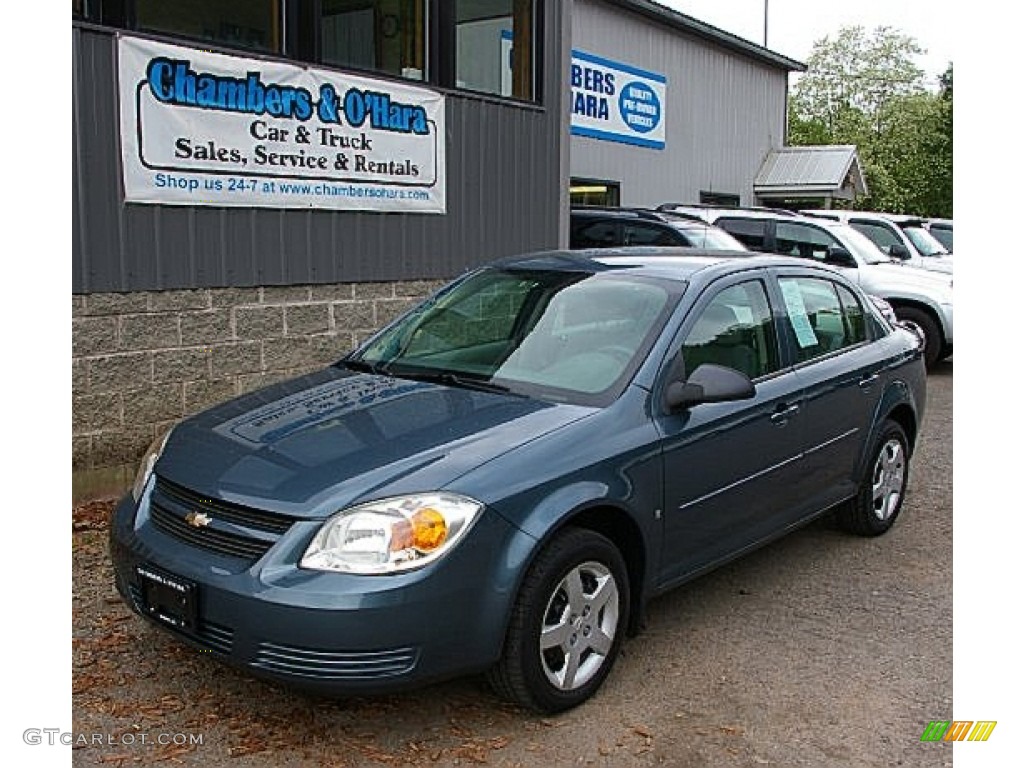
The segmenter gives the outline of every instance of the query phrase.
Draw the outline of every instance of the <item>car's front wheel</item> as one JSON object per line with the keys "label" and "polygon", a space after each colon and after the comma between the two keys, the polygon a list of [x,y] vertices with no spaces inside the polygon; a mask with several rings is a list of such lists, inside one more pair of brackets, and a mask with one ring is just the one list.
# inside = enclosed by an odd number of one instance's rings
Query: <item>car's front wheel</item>
{"label": "car's front wheel", "polygon": [[843,528],[853,533],[866,536],[875,536],[886,532],[893,524],[902,507],[908,478],[909,444],[903,428],[894,421],[886,420],[882,425],[874,446],[872,457],[866,467],[858,495],[844,506],[839,512],[838,519]]}
{"label": "car's front wheel", "polygon": [[590,530],[569,528],[557,535],[537,557],[527,573],[514,607],[501,659],[489,674],[489,681],[500,696],[540,712],[551,713],[568,709],[582,703],[598,689],[612,668],[627,625],[629,600],[629,581],[620,551],[608,539]]}

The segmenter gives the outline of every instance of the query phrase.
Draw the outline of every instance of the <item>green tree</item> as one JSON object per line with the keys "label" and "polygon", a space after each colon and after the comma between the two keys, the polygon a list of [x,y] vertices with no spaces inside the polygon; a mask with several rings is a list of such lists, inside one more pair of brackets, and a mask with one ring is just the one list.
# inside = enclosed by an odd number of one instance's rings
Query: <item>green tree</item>
{"label": "green tree", "polygon": [[927,90],[924,73],[913,60],[924,51],[913,38],[887,27],[879,27],[870,35],[861,27],[843,27],[834,39],[826,37],[816,42],[806,70],[794,88],[789,106],[789,141],[790,145],[856,144],[863,165],[870,195],[855,202],[855,207],[932,216],[952,216],[952,63],[941,77],[938,95]]}

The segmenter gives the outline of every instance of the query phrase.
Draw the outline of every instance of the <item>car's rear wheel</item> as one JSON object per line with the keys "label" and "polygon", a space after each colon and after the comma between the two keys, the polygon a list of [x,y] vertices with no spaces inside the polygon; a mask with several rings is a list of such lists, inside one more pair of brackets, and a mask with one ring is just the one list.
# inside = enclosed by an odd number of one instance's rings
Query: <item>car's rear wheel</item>
{"label": "car's rear wheel", "polygon": [[625,565],[620,552],[608,539],[590,530],[570,528],[558,534],[537,557],[527,573],[514,607],[501,659],[488,675],[492,687],[502,697],[539,712],[550,713],[566,710],[583,702],[599,688],[614,664],[628,620],[629,586]]}
{"label": "car's rear wheel", "polygon": [[894,421],[886,420],[883,424],[875,443],[872,456],[866,467],[858,495],[839,510],[838,519],[843,528],[853,533],[866,536],[877,536],[890,529],[902,508],[908,477],[909,448],[905,432],[901,426]]}
{"label": "car's rear wheel", "polygon": [[929,313],[916,307],[895,307],[894,311],[899,320],[912,327],[921,335],[925,342],[924,356],[926,367],[930,369],[943,357],[944,343],[939,325]]}

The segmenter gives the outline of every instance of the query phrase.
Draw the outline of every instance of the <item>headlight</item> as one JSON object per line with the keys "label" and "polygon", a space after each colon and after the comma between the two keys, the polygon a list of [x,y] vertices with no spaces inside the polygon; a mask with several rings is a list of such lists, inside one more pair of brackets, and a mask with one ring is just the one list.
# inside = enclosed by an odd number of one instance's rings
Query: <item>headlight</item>
{"label": "headlight", "polygon": [[133,499],[137,502],[140,500],[151,475],[156,462],[162,453],[173,428],[165,433],[162,437],[158,438],[151,444],[143,458],[134,483],[132,493]]}
{"label": "headlight", "polygon": [[361,574],[383,574],[409,570],[420,567],[439,558],[453,547],[466,533],[478,516],[483,507],[481,503],[463,496],[438,492],[389,498],[352,507],[338,513],[326,521],[307,549],[299,565],[304,568]]}

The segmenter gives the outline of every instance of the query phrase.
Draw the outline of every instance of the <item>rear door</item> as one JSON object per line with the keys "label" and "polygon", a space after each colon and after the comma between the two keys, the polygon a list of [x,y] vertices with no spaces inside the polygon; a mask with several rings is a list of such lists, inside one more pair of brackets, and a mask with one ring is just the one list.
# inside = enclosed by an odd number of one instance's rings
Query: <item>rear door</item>
{"label": "rear door", "polygon": [[858,462],[883,391],[887,354],[882,343],[877,343],[875,329],[861,298],[841,282],[821,273],[808,273],[793,269],[777,270],[778,298],[785,310],[783,342],[802,388],[801,401],[804,417],[804,471],[814,480],[795,515],[797,519],[843,500],[854,493],[859,477]]}

